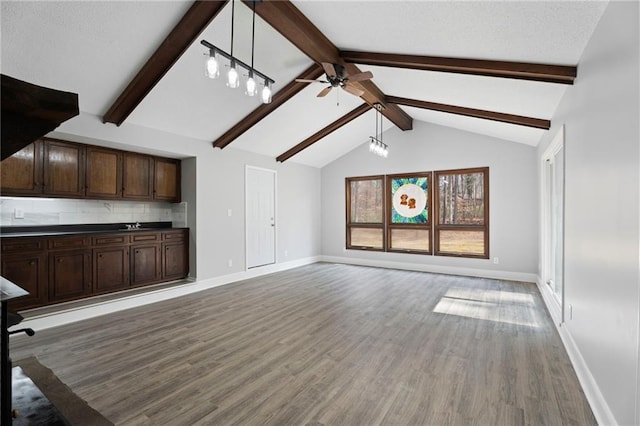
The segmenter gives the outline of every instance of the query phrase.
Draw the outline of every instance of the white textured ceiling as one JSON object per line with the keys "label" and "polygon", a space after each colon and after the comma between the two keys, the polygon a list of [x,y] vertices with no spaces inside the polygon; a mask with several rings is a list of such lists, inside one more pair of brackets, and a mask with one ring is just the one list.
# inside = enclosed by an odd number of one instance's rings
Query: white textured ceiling
{"label": "white textured ceiling", "polygon": [[[502,1],[451,2],[427,1],[296,1],[292,2],[340,49],[571,65],[577,65],[590,36],[606,6],[606,2],[584,1]],[[4,74],[49,87],[79,93],[81,111],[101,117],[190,6],[190,1],[87,2],[77,1],[62,2],[48,1],[21,2],[1,1],[2,53],[0,67]],[[245,97],[243,87],[233,90],[225,87],[223,77],[213,81],[204,76],[204,48],[199,43],[201,37],[229,52],[230,48],[230,3],[223,10],[129,117],[127,123],[192,137],[209,144],[260,105],[258,99]],[[371,70],[378,88],[390,95],[546,119],[550,119],[568,86],[499,78],[398,69],[360,65],[362,70]],[[321,100],[314,96],[323,86],[312,84],[228,146],[276,157],[359,105],[362,101],[341,91],[339,100],[335,91]],[[276,80],[275,91],[279,90],[313,62],[257,17],[255,67]],[[374,112],[367,113],[288,160],[321,167],[365,142],[374,129]],[[544,134],[543,130],[407,107],[401,107],[416,120],[440,124],[535,146]],[[236,1],[234,54],[247,63],[250,59],[251,10]]]}

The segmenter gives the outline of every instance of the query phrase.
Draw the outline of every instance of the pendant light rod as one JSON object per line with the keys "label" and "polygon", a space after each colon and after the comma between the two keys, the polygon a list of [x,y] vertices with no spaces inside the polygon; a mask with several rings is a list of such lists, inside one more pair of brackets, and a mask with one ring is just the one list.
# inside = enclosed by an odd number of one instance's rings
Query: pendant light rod
{"label": "pendant light rod", "polygon": [[230,54],[232,58],[233,56],[233,48],[234,42],[233,44],[234,38],[234,23],[235,19],[234,18],[235,2],[236,1],[232,0],[232,9],[231,28],[231,41]]}
{"label": "pendant light rod", "polygon": [[233,61],[238,65],[248,70],[253,69],[254,74],[258,75],[262,79],[274,85],[275,81],[266,75],[253,68],[249,65],[242,61],[234,57],[230,54],[220,49],[214,45],[203,39],[199,42],[204,46],[215,51],[218,55],[222,56],[231,61]]}
{"label": "pendant light rod", "polygon": [[253,0],[253,8],[252,29],[252,38],[251,59],[251,68],[253,71],[254,64],[254,60],[255,32],[255,19],[256,11],[255,13],[256,4],[256,0]]}

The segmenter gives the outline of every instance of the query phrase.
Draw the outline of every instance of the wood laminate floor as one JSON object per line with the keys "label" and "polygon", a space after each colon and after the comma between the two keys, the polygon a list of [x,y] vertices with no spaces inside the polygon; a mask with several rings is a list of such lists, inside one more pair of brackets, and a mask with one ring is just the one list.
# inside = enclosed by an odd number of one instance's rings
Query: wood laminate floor
{"label": "wood laminate floor", "polygon": [[567,356],[535,285],[513,282],[334,264],[319,263],[53,329],[38,331],[34,337],[14,337],[10,346],[14,360],[34,355],[94,408],[118,425],[290,425],[474,425],[591,425],[596,423]]}

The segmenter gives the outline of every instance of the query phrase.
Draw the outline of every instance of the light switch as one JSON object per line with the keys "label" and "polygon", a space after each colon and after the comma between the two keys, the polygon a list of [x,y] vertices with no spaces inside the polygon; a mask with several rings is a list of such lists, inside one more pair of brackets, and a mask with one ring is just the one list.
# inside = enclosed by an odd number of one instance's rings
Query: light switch
{"label": "light switch", "polygon": [[231,217],[232,215],[232,210],[230,209],[228,209],[228,217]]}
{"label": "light switch", "polygon": [[19,219],[24,219],[24,210],[17,208],[15,208],[14,211],[14,218]]}

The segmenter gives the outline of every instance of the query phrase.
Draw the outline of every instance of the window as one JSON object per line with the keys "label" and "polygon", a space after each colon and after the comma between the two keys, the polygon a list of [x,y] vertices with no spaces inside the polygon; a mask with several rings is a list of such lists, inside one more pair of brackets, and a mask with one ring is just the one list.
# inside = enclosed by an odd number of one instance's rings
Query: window
{"label": "window", "polygon": [[435,252],[439,255],[446,255],[488,258],[488,219],[489,215],[488,190],[488,168],[441,171],[435,172],[436,194]]}
{"label": "window", "polygon": [[431,184],[431,173],[415,173],[404,175],[393,175],[387,176],[387,192],[390,201],[388,209],[387,227],[388,251],[431,253]]}
{"label": "window", "polygon": [[371,177],[346,178],[347,210],[346,244],[347,248],[385,250],[384,240],[384,176],[371,176]]}
{"label": "window", "polygon": [[482,258],[489,259],[489,168],[474,168],[442,171],[346,178],[347,223],[346,230],[346,248],[353,249]]}

